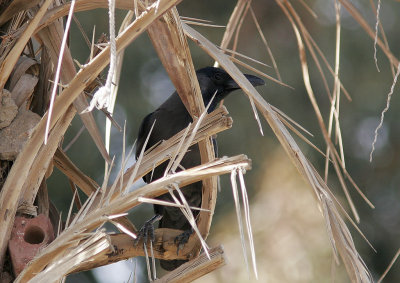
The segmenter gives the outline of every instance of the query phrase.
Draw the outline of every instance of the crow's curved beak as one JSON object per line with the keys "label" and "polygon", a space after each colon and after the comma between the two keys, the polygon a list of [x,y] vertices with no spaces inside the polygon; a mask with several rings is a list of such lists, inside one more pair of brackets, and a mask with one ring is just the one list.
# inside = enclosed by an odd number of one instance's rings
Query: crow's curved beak
{"label": "crow's curved beak", "polygon": [[[265,85],[265,81],[262,79],[256,76],[248,74],[244,74],[244,75],[249,81],[253,86],[258,86]],[[232,79],[231,79],[226,83],[225,88],[228,90],[233,90],[240,89],[239,85]]]}

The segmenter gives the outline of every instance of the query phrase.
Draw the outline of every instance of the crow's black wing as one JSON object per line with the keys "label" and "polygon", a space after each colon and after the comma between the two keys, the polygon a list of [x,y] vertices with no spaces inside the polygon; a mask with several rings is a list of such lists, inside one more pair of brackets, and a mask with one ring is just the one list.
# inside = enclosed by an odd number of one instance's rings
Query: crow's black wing
{"label": "crow's black wing", "polygon": [[[136,151],[135,156],[136,154],[136,159],[138,158],[142,149],[146,139],[154,122],[154,112],[152,112],[145,117],[142,122],[139,129],[137,141],[136,146]],[[147,144],[146,148],[150,147],[152,145]]]}

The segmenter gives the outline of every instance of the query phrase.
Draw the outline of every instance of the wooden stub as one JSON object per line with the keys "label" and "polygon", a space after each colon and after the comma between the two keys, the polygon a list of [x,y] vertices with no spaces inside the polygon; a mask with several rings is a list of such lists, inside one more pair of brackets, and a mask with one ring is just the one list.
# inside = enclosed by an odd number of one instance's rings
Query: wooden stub
{"label": "wooden stub", "polygon": [[[134,239],[125,233],[120,233],[118,234],[110,234],[111,243],[115,250],[112,253],[106,252],[99,256],[96,261],[87,262],[82,265],[72,272],[79,272],[116,262],[138,256],[145,256],[142,239],[136,246],[134,243]],[[180,252],[177,256],[177,248],[174,242],[175,238],[184,231],[164,228],[155,230],[155,240],[153,247],[154,256],[159,259],[188,259],[188,256],[184,255],[185,250]],[[149,242],[146,246],[148,254],[151,254]]]}
{"label": "wooden stub", "polygon": [[182,265],[178,268],[159,279],[154,281],[154,282],[158,283],[175,282],[183,283],[190,282],[205,275],[226,264],[225,255],[222,246],[218,246],[209,250],[209,254],[210,258],[204,253],[192,260]]}

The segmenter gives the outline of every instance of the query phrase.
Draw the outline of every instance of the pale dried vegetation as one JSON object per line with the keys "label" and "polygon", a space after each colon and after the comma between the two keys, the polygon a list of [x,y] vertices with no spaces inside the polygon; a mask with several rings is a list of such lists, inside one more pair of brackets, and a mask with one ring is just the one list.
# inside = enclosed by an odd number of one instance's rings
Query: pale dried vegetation
{"label": "pale dried vegetation", "polygon": [[[130,168],[126,168],[126,162],[132,152],[125,154],[125,145],[121,168],[115,182],[109,184],[108,179],[113,162],[108,155],[110,122],[107,126],[106,148],[91,112],[85,111],[89,105],[86,94],[99,86],[98,76],[110,63],[112,45],[107,44],[99,49],[93,44],[90,58],[86,64],[76,66],[73,55],[63,42],[65,33],[62,18],[97,8],[108,8],[108,0],[80,0],[68,2],[47,0],[25,1],[1,1],[4,7],[0,19],[4,33],[0,48],[0,84],[3,102],[10,93],[17,105],[9,108],[12,114],[27,108],[41,116],[32,127],[23,147],[14,154],[12,168],[10,161],[2,160],[2,188],[0,198],[0,267],[4,264],[6,249],[16,213],[34,216],[42,212],[54,218],[47,195],[46,180],[51,174],[53,164],[69,178],[72,188],[77,188],[89,197],[82,205],[75,192],[71,207],[75,204],[79,210],[75,215],[69,214],[64,228],[59,224],[56,239],[38,253],[17,278],[15,282],[50,282],[62,280],[69,274],[137,256],[165,259],[191,259],[184,265],[156,281],[162,282],[189,282],[225,264],[223,247],[208,247],[205,241],[208,235],[217,198],[217,175],[230,174],[245,255],[248,247],[251,251],[251,265],[257,274],[246,190],[242,173],[251,169],[251,161],[244,155],[216,159],[209,137],[231,127],[232,121],[224,107],[206,115],[187,40],[192,40],[233,77],[247,95],[262,133],[259,114],[266,120],[299,173],[311,188],[324,219],[336,262],[343,263],[352,282],[372,282],[372,277],[354,244],[346,222],[356,227],[359,217],[349,193],[348,182],[372,206],[345,169],[339,120],[339,108],[341,93],[350,97],[338,77],[340,49],[340,9],[346,9],[371,38],[375,40],[375,31],[348,0],[335,0],[337,19],[336,60],[331,66],[298,15],[296,9],[304,9],[313,15],[313,11],[302,0],[295,10],[289,0],[274,0],[291,24],[297,41],[304,83],[326,144],[325,156],[327,173],[329,166],[333,166],[355,220],[349,216],[327,185],[327,176],[321,176],[300,149],[289,130],[316,148],[302,133],[304,129],[278,109],[270,105],[245,78],[235,63],[287,88],[278,71],[279,62],[275,62],[271,50],[248,0],[238,0],[219,47],[189,25],[212,25],[203,20],[180,17],[175,7],[181,0],[159,0],[154,2],[141,0],[115,0],[116,8],[128,11],[115,39],[117,55],[113,72],[112,98],[106,110],[112,114],[123,57],[123,50],[142,33],[147,32],[158,55],[186,107],[194,118],[193,125],[141,155],[138,161]],[[126,216],[129,210],[143,203],[156,203],[155,197],[201,179],[204,185],[202,205],[198,219],[194,219],[183,195],[173,203],[162,204],[179,206],[194,226],[195,232],[178,256],[174,239],[181,231],[167,229],[155,229],[155,243],[149,246],[141,242],[136,246],[132,245],[137,230]],[[80,116],[95,144],[109,166],[101,186],[79,169],[79,164],[74,164],[60,148],[63,137],[76,113]],[[244,18],[248,13],[255,22],[264,45],[272,60],[275,74],[269,76],[243,62],[236,51],[238,36]],[[171,174],[131,192],[128,187],[163,161],[170,159],[172,170],[179,165],[179,159],[188,147],[199,142],[203,165]],[[316,65],[326,89],[331,106],[329,121],[324,121],[318,104],[315,99],[309,73],[309,60]],[[395,71],[399,61],[389,50],[382,28],[375,44],[385,53]],[[103,227],[106,222],[114,224],[121,233],[109,233]],[[149,278],[155,278],[154,262],[148,260]],[[333,92],[328,86],[328,78],[334,80]],[[61,57],[63,68],[57,68]],[[53,89],[57,94],[54,98],[50,95]],[[338,144],[332,140],[332,136],[337,137]],[[58,69],[60,81],[55,75]]]}

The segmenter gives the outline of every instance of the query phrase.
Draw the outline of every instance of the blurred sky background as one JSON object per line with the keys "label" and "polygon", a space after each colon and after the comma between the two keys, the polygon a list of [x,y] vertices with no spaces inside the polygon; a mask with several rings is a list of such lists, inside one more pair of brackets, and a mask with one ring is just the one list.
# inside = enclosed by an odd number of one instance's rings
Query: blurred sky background
{"label": "blurred sky background", "polygon": [[[249,195],[260,282],[349,282],[343,266],[335,266],[322,215],[318,209],[312,190],[299,176],[266,122],[262,121],[265,136],[261,136],[248,99],[241,91],[237,91],[224,102],[234,120],[233,128],[218,135],[219,155],[231,156],[243,153],[252,159],[252,169],[246,173],[245,178]],[[349,101],[342,95],[340,116],[347,170],[376,208],[372,210],[352,188],[350,193],[361,215],[360,228],[378,252],[373,251],[352,226],[348,224],[358,250],[375,278],[379,278],[400,246],[400,129],[398,125],[400,104],[397,85],[380,133],[373,161],[369,162],[371,144],[393,80],[388,61],[380,49],[377,54],[380,73],[375,67],[373,41],[343,7],[342,18],[340,65],[340,78],[353,100]],[[289,22],[275,1],[252,0],[252,6],[277,62],[283,81],[295,90],[280,86],[270,81],[257,89],[266,101],[277,107],[314,134],[311,141],[325,152],[325,145],[313,110],[304,87],[296,39]],[[145,32],[126,49],[114,118],[120,125],[127,124],[127,143],[133,146],[140,123],[144,116],[155,109],[173,92],[174,88],[156,54]],[[228,264],[195,282],[251,282],[255,280],[253,273],[248,275],[243,257],[230,184],[229,176],[222,176],[215,214],[208,242],[210,246],[224,244]],[[312,0],[307,2],[318,18],[313,17],[299,1],[291,1],[308,29],[332,66],[335,58],[335,14],[334,1]],[[87,272],[71,275],[66,282],[132,282],[135,269],[137,282],[147,282],[143,259],[133,259]],[[232,0],[184,0],[178,7],[181,16],[207,19],[218,25],[226,25],[236,2]],[[79,168],[101,184],[105,168],[102,160],[86,130],[67,153]],[[271,65],[271,61],[249,13],[243,22],[237,51]],[[381,20],[393,53],[399,57],[400,41],[398,29],[400,25],[400,1],[384,1],[380,10]],[[56,170],[48,182],[49,191],[53,202],[66,216],[72,197],[66,177]],[[95,11],[75,13],[90,39],[95,24],[97,37],[108,30],[108,10],[100,9]],[[328,119],[330,103],[315,65],[308,52],[311,83],[326,123]],[[73,57],[85,64],[90,51],[74,23],[70,33],[70,44]],[[325,159],[316,151],[296,137],[305,154],[323,176]],[[196,69],[214,64],[213,60],[189,40],[192,55]],[[143,205],[131,213],[132,222],[139,227],[153,214],[151,205]],[[224,28],[199,27],[193,27],[217,45],[221,42]],[[375,16],[368,1],[350,1],[359,9],[371,27],[375,27]],[[113,129],[111,152],[120,163],[122,151],[122,134]],[[330,170],[329,185],[347,209],[347,204],[334,172]],[[64,140],[64,147],[82,127],[81,119],[75,118]],[[400,262],[396,262],[383,282],[400,282]],[[105,118],[103,113],[95,112],[100,128],[104,128]],[[250,63],[270,75],[275,76],[274,69]],[[333,80],[325,67],[330,89],[333,89]],[[122,21],[125,11],[117,11],[118,24]]]}

